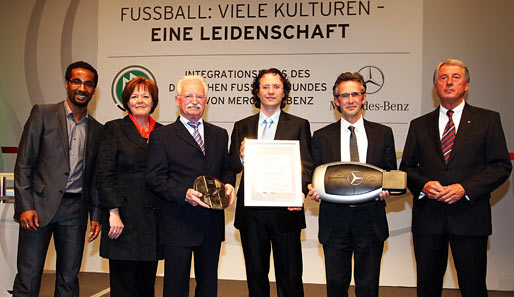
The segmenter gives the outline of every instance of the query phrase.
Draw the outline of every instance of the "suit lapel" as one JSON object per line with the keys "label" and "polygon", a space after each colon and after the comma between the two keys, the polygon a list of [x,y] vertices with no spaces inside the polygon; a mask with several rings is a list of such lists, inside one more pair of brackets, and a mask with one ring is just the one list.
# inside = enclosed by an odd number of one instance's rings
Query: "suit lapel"
{"label": "suit lapel", "polygon": [[[212,147],[212,142],[214,141],[215,137],[213,134],[213,127],[209,122],[208,124],[205,120],[203,121],[204,127],[204,142],[205,154],[207,155],[208,151],[209,153],[209,148]],[[197,146],[200,150],[201,151],[200,147],[197,144]]]}
{"label": "suit lapel", "polygon": [[248,139],[258,139],[258,127],[259,123],[258,121],[259,117],[259,113],[256,114],[249,118],[248,125],[247,129],[248,129],[246,134]]}
{"label": "suit lapel", "polygon": [[374,160],[373,160],[375,149],[377,143],[373,140],[377,139],[376,133],[377,133],[376,129],[374,129],[374,127],[370,125],[368,121],[364,119],[364,126],[368,143],[366,158],[366,163],[370,164],[374,164]]}
{"label": "suit lapel", "polygon": [[287,113],[281,110],[280,114],[277,128],[275,134],[274,140],[286,139],[287,132],[290,131],[290,121],[289,117]]}
{"label": "suit lapel", "polygon": [[330,128],[327,132],[328,141],[331,144],[326,147],[331,151],[329,151],[329,155],[334,162],[339,161],[341,161],[341,120],[339,120],[339,121],[329,126]]}
{"label": "suit lapel", "polygon": [[[183,124],[178,117],[172,128],[178,137],[184,141],[186,143],[190,145],[197,150],[202,153],[201,149],[196,141]],[[206,135],[207,134],[206,129],[204,124],[204,135]],[[204,140],[204,144],[205,146],[205,142]]]}
{"label": "suit lapel", "polygon": [[463,110],[458,129],[456,134],[452,151],[450,154],[450,158],[447,163],[451,163],[458,150],[461,149],[462,145],[467,138],[472,129],[473,124],[476,122],[475,111],[466,103]]}
{"label": "suit lapel", "polygon": [[426,128],[428,132],[429,138],[431,140],[432,144],[437,152],[441,162],[445,163],[445,162],[442,151],[440,138],[439,131],[439,107],[432,112],[428,114]]}
{"label": "suit lapel", "polygon": [[56,111],[56,116],[58,120],[61,136],[62,141],[66,158],[65,158],[69,168],[69,143],[67,127],[66,118],[66,114],[64,104],[68,104],[64,101],[64,102],[58,103],[57,102]]}
{"label": "suit lapel", "polygon": [[148,146],[146,140],[140,135],[132,121],[129,116],[126,116],[121,123],[122,128],[121,130],[123,134],[135,144],[142,148],[145,152],[148,148]]}

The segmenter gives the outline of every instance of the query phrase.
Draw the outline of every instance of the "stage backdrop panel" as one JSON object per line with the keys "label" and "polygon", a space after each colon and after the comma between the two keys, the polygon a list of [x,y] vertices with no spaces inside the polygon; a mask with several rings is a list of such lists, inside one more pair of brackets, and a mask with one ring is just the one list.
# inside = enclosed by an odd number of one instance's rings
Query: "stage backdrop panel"
{"label": "stage backdrop panel", "polygon": [[[160,102],[154,116],[163,124],[174,122],[178,114],[174,99],[176,81],[185,74],[197,74],[205,77],[209,86],[209,100],[205,118],[210,122],[226,128],[230,133],[234,122],[257,112],[251,99],[251,82],[261,68],[275,67],[287,73],[293,86],[286,111],[308,119],[314,131],[338,119],[339,115],[333,104],[332,87],[337,76],[343,71],[359,72],[367,79],[368,91],[365,115],[367,119],[392,126],[397,139],[405,139],[409,121],[421,114],[422,0],[358,1],[247,1],[243,3],[230,1],[135,1],[99,1],[98,36],[98,69],[102,76],[98,86],[95,113],[96,118],[103,122],[123,116],[120,95],[124,85],[134,76],[143,75],[156,80],[160,91]],[[306,205],[307,229],[302,233],[304,257],[304,282],[325,283],[323,254],[317,239],[318,204],[309,201]],[[227,239],[222,251],[219,277],[229,279],[245,278],[244,264],[238,232],[233,227],[234,207],[227,209]],[[402,245],[406,249],[410,244],[410,208],[398,207],[402,210],[392,215],[390,246]],[[394,280],[396,264],[384,265],[382,281],[390,285],[414,285],[414,273],[411,255],[405,258],[404,274],[411,275],[407,283]],[[397,151],[401,151],[404,141],[397,141]],[[406,197],[396,203],[404,205]],[[385,264],[389,263],[386,249]]]}

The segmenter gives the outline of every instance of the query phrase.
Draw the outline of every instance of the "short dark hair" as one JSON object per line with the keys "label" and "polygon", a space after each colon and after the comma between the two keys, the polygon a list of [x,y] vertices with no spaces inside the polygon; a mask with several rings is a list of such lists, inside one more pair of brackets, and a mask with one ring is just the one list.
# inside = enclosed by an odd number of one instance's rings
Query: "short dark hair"
{"label": "short dark hair", "polygon": [[[354,73],[348,72],[344,72],[339,75],[336,80],[333,86],[333,96],[336,97],[341,94],[337,94],[338,89],[338,85],[342,82],[349,81],[353,81],[357,82],[361,84],[361,94],[365,94],[366,92],[366,84],[363,77],[360,73],[356,72]],[[336,106],[337,110],[341,113],[341,108],[338,106]]]}
{"label": "short dark hair", "polygon": [[336,80],[333,86],[333,94],[335,98],[338,95],[337,92],[338,85],[342,82],[347,81],[355,81],[360,83],[362,88],[361,93],[361,94],[365,94],[366,92],[366,84],[363,77],[360,73],[356,72],[354,73],[348,72],[344,72],[339,75]]}
{"label": "short dark hair", "polygon": [[128,106],[128,103],[132,94],[139,86],[143,86],[147,89],[150,94],[152,98],[152,107],[150,111],[150,115],[154,111],[158,104],[159,99],[158,98],[158,90],[157,86],[154,81],[141,76],[131,79],[125,86],[122,93],[122,102],[123,106],[128,113],[132,113],[131,112]]}
{"label": "short dark hair", "polygon": [[284,93],[281,103],[280,108],[285,108],[287,97],[288,99],[291,88],[291,84],[288,79],[286,74],[282,72],[276,68],[270,68],[261,70],[260,70],[258,74],[255,78],[252,84],[252,98],[255,102],[255,107],[260,109],[260,99],[258,95],[260,87],[260,80],[264,75],[269,73],[279,75],[280,78],[283,85]]}
{"label": "short dark hair", "polygon": [[73,69],[82,68],[91,71],[94,75],[94,85],[96,88],[98,81],[98,73],[96,69],[88,63],[83,61],[78,61],[73,63],[72,63],[67,67],[65,75],[65,80],[68,81],[71,79],[72,71]]}

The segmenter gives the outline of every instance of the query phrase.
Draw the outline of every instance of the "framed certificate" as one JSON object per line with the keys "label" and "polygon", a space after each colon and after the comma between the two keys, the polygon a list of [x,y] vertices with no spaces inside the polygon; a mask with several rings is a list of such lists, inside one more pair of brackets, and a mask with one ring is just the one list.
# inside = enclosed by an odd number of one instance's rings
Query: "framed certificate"
{"label": "framed certificate", "polygon": [[245,206],[278,207],[302,207],[302,192],[301,169],[301,162],[299,144],[299,140],[253,140],[247,139],[245,143],[244,162]]}

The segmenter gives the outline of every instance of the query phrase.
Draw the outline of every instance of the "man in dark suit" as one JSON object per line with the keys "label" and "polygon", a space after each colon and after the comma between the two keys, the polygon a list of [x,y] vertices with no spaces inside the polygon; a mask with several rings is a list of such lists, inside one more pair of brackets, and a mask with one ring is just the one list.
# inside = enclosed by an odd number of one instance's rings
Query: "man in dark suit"
{"label": "man in dark suit", "polygon": [[159,240],[162,245],[165,262],[164,289],[164,297],[188,297],[192,253],[194,255],[196,285],[195,297],[217,296],[217,275],[220,246],[225,237],[224,211],[209,209],[208,205],[200,200],[201,194],[193,189],[193,183],[198,176],[210,176],[218,178],[225,183],[225,194],[230,197],[230,205],[235,199],[235,191],[232,185],[235,180],[235,175],[228,164],[228,135],[226,130],[206,122],[202,118],[206,105],[207,84],[201,76],[185,76],[177,84],[176,103],[180,110],[180,115],[176,122],[155,130],[150,137],[146,181],[147,185],[161,198],[159,205]]}
{"label": "man in dark suit", "polygon": [[435,70],[433,80],[441,105],[435,110],[412,121],[410,125],[400,169],[408,172],[408,187],[413,195],[412,225],[413,239],[417,270],[417,288],[418,296],[441,296],[443,279],[446,269],[448,254],[448,243],[450,244],[458,277],[459,286],[463,297],[476,296],[487,296],[486,280],[488,235],[492,234],[490,199],[490,193],[504,182],[510,174],[512,168],[499,115],[495,112],[471,106],[464,101],[464,96],[469,87],[469,71],[462,61],[450,59],[439,64]]}
{"label": "man in dark suit", "polygon": [[[265,297],[270,296],[270,290],[268,277],[269,271],[271,247],[273,252],[278,297],[304,297],[302,278],[303,270],[300,235],[301,229],[305,228],[305,220],[303,208],[296,208],[268,207],[264,208],[244,206],[244,178],[241,178],[241,183],[239,187],[235,219],[235,227],[240,230],[241,239],[246,268],[249,296],[254,297]],[[312,171],[312,162],[310,154],[311,137],[309,121],[305,120],[282,111],[291,88],[291,84],[283,73],[274,67],[259,72],[252,85],[252,92],[256,107],[261,109],[259,113],[236,122],[233,129],[231,138],[230,157],[232,165],[239,172],[243,171],[245,139],[299,140],[302,165],[302,177],[304,192]]]}
{"label": "man in dark suit", "polygon": [[[348,296],[348,289],[351,281],[352,259],[353,254],[355,266],[354,272],[355,284],[355,292],[357,297],[378,297],[380,265],[383,249],[383,245],[389,234],[384,201],[389,195],[389,191],[382,191],[375,200],[358,204],[337,204],[323,201],[320,205],[319,220],[319,240],[323,245],[325,260],[328,297],[343,296]],[[393,170],[397,168],[393,134],[391,128],[380,124],[364,120],[361,111],[366,99],[366,85],[362,76],[358,73],[345,72],[339,75],[333,87],[334,102],[341,114],[341,120],[316,131],[313,136],[312,153],[315,167],[327,163],[341,161],[354,161],[371,164],[386,170]],[[316,201],[320,200],[318,193],[309,184],[309,195]],[[352,149],[352,142],[357,146]]]}
{"label": "man in dark suit", "polygon": [[95,91],[98,79],[97,71],[90,64],[80,61],[69,65],[65,74],[67,94],[66,100],[57,104],[39,105],[34,106],[24,128],[15,165],[15,218],[20,224],[17,265],[18,270],[13,287],[13,296],[38,296],[45,259],[50,239],[53,233],[57,257],[55,296],[79,296],[78,275],[83,254],[84,238],[89,210],[91,217],[91,231],[89,242],[95,239],[100,231],[98,202],[98,198],[94,182],[94,175],[97,149],[102,127],[87,111],[87,106]]}

